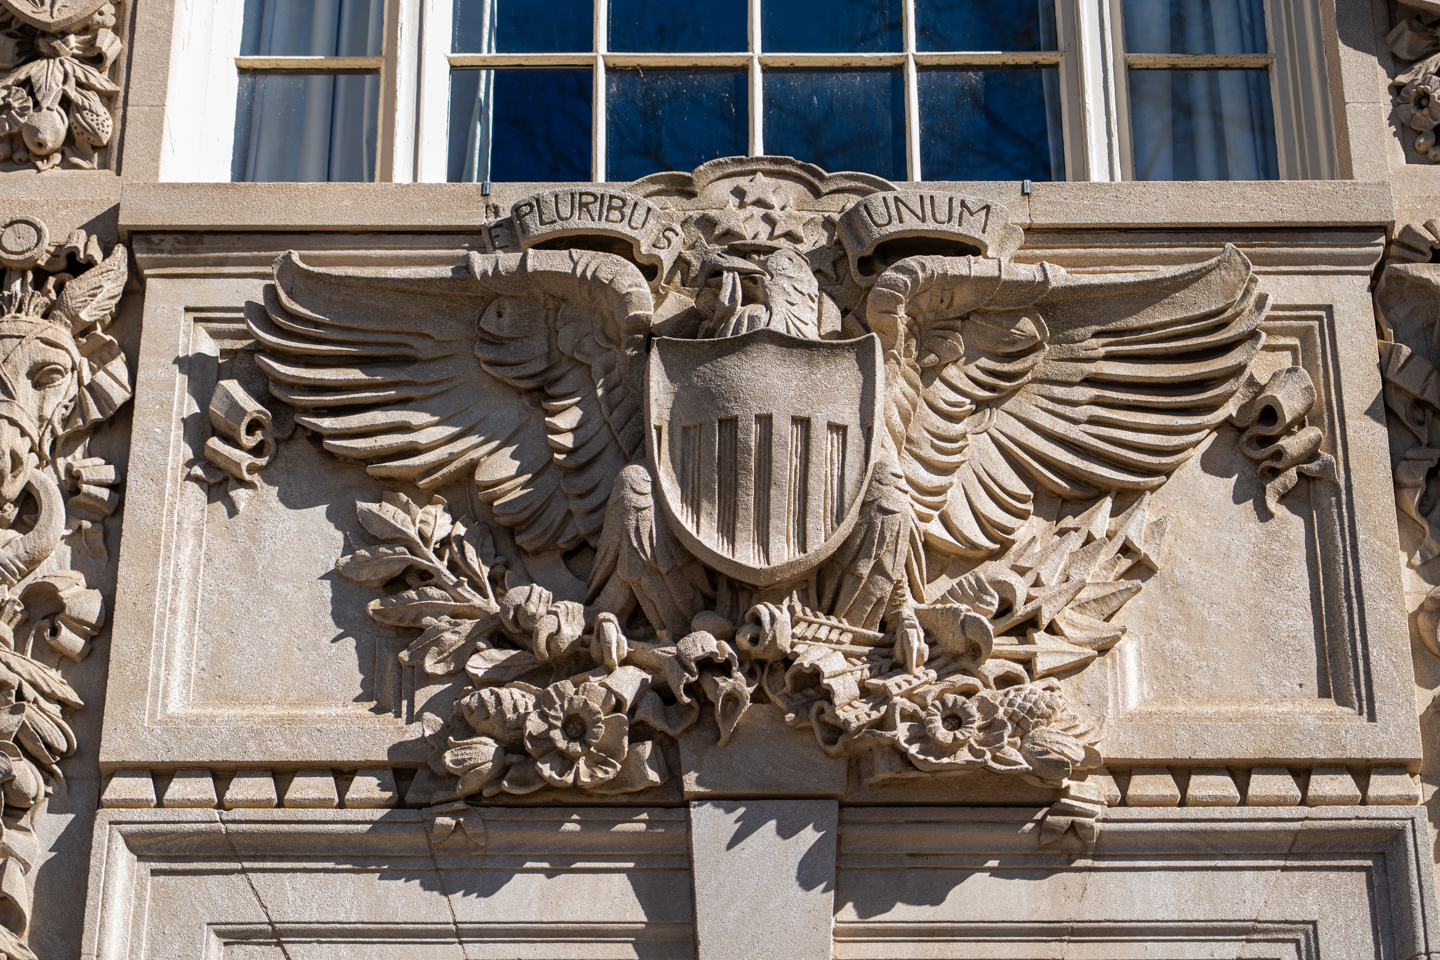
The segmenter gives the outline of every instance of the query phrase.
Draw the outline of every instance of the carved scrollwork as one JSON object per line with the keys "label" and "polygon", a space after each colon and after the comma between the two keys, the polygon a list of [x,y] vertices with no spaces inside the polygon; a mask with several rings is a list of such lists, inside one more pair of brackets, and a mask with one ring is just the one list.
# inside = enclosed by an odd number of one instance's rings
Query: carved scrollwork
{"label": "carved scrollwork", "polygon": [[1069,706],[1060,680],[1099,658],[1125,634],[1112,619],[1157,565],[1169,518],[1152,514],[1151,494],[1227,421],[1265,480],[1268,511],[1304,477],[1335,477],[1320,429],[1306,423],[1317,394],[1304,370],[1289,367],[1261,384],[1252,371],[1268,305],[1247,259],[1231,246],[1207,263],[1140,273],[1084,274],[1010,259],[1024,237],[999,204],[768,159],[727,160],[614,188],[550,190],[517,204],[510,219],[485,225],[486,249],[455,270],[318,270],[289,253],[247,319],[273,394],[333,453],[406,490],[357,507],[355,550],[337,563],[339,574],[382,592],[368,609],[377,621],[415,634],[401,661],[436,677],[465,675],[452,716],[427,718],[438,802],[556,788],[622,795],[667,782],[666,744],[712,716],[722,750],[754,702],[769,702],[833,756],[856,758],[868,785],[981,772],[1021,777],[1060,793],[1047,838],[1073,828],[1090,840],[1105,799],[1082,779],[1101,763],[1102,726]]}

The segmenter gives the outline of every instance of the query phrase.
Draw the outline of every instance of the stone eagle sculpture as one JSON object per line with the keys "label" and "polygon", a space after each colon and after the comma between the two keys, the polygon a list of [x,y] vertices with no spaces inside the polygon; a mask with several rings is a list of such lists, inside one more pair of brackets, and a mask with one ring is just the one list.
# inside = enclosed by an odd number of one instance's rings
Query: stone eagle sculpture
{"label": "stone eagle sculpture", "polygon": [[[1228,419],[1277,436],[1296,430],[1309,406],[1290,404],[1275,424],[1251,370],[1268,304],[1249,261],[1231,245],[1206,263],[1125,273],[1079,273],[987,252],[894,256],[864,279],[835,266],[851,293],[837,302],[832,255],[789,239],[815,233],[764,184],[777,236],[719,242],[749,222],[732,203],[707,239],[693,215],[645,242],[685,257],[647,278],[645,259],[558,241],[516,252],[471,253],[457,266],[324,269],[286,253],[247,320],[272,391],[334,456],[361,463],[374,479],[432,494],[428,507],[397,490],[358,514],[372,538],[337,566],[347,578],[391,590],[370,609],[381,622],[422,632],[401,659],[439,676],[464,669],[472,682],[450,721],[431,723],[435,773],[458,778],[438,798],[568,787],[611,793],[640,791],[669,777],[655,733],[681,737],[711,702],[723,745],[754,698],[766,698],[834,755],[865,756],[867,784],[984,768],[1064,789],[1083,819],[1100,809],[1075,778],[1100,763],[1096,725],[1072,713],[1054,676],[1090,662],[1125,632],[1108,620],[1139,588],[1138,567],[1153,566],[1166,521],[1149,516],[1149,496]],[[543,196],[515,207],[545,210]]]}

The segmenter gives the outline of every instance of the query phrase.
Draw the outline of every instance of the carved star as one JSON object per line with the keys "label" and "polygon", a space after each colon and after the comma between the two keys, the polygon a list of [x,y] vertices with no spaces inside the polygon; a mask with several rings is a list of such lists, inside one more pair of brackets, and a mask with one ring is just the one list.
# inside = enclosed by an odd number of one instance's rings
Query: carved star
{"label": "carved star", "polygon": [[700,237],[693,248],[680,254],[679,259],[685,274],[685,284],[693,287],[701,285],[719,269],[723,269],[724,265],[736,263],[736,258],[728,254],[723,247],[712,245]]}
{"label": "carved star", "polygon": [[831,246],[820,246],[806,254],[812,270],[817,276],[827,279],[832,283],[838,283],[839,275],[835,265],[846,256],[844,250],[837,250]]}
{"label": "carved star", "polygon": [[792,238],[802,244],[805,240],[805,227],[812,217],[808,214],[790,209],[767,210],[761,217],[770,227],[770,240],[777,240],[785,238]]}
{"label": "carved star", "polygon": [[715,224],[715,230],[712,236],[713,241],[718,242],[731,235],[741,240],[749,240],[754,238],[753,216],[743,212],[731,205],[712,213],[711,218]]}
{"label": "carved star", "polygon": [[739,186],[741,197],[741,206],[759,206],[774,210],[783,205],[784,200],[776,195],[783,185],[780,181],[766,179],[762,173],[757,173],[751,180]]}

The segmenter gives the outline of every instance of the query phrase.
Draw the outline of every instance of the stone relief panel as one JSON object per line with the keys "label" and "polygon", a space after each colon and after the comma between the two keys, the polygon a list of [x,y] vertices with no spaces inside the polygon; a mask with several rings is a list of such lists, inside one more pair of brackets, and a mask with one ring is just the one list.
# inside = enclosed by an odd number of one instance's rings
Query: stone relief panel
{"label": "stone relief panel", "polygon": [[0,170],[94,169],[105,164],[100,152],[112,142],[115,102],[120,90],[114,79],[114,67],[123,47],[116,30],[120,4],[102,0],[0,0],[0,123]]}
{"label": "stone relief panel", "polygon": [[[1322,507],[1343,489],[1333,415],[1322,411],[1326,317],[1272,311],[1253,264],[1233,246],[1200,263],[1076,272],[1015,258],[1024,237],[999,204],[763,159],[719,162],[616,189],[573,188],[538,193],[483,229],[483,245],[454,266],[424,267],[399,250],[363,266],[325,266],[289,253],[247,309],[233,377],[223,351],[206,387],[186,387],[209,433],[190,440],[189,482],[229,501],[208,523],[243,523],[265,504],[268,473],[301,447],[362,465],[371,492],[329,502],[326,515],[346,540],[332,556],[331,611],[338,618],[342,581],[376,628],[407,639],[398,661],[415,674],[413,715],[431,760],[407,791],[413,805],[520,796],[654,796],[680,775],[674,746],[707,725],[720,752],[742,726],[796,727],[853,771],[863,789],[904,789],[977,774],[1057,798],[1047,836],[1072,827],[1091,840],[1105,803],[1106,708],[1089,695],[1087,674],[1113,678],[1127,608],[1161,567],[1175,514],[1159,503],[1169,479],[1224,434],[1254,486],[1252,523],[1266,530],[1297,496]],[[1374,711],[1353,650],[1326,672],[1361,674],[1348,693],[1316,691],[1358,719]],[[1344,509],[1301,536],[1345,554]]]}
{"label": "stone relief panel", "polygon": [[117,343],[107,332],[128,276],[128,251],[119,244],[105,257],[97,239],[79,230],[52,242],[44,222],[20,215],[0,226],[0,260],[6,268],[0,296],[0,530],[0,794],[0,957],[28,960],[34,956],[25,942],[32,909],[33,872],[45,850],[38,837],[49,798],[65,793],[63,761],[78,749],[71,719],[85,704],[65,677],[65,665],[85,659],[106,620],[106,601],[98,588],[109,559],[104,526],[118,507],[121,478],[117,467],[88,450],[92,432],[130,399],[130,373]]}

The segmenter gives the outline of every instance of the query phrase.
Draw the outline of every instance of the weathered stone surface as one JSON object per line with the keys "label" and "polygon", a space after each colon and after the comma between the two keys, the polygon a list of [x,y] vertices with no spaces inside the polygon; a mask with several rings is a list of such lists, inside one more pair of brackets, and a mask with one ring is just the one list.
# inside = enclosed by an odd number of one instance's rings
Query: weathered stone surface
{"label": "weathered stone surface", "polygon": [[269,808],[277,806],[278,800],[274,778],[270,770],[240,770],[231,780],[225,791],[222,804],[226,809],[247,808]]}
{"label": "weathered stone surface", "polygon": [[[785,960],[826,955],[830,950],[835,891],[838,804],[832,800],[693,801],[690,805],[690,844],[694,871],[696,956],[712,960]],[[782,924],[773,923],[775,917],[785,917]]]}

